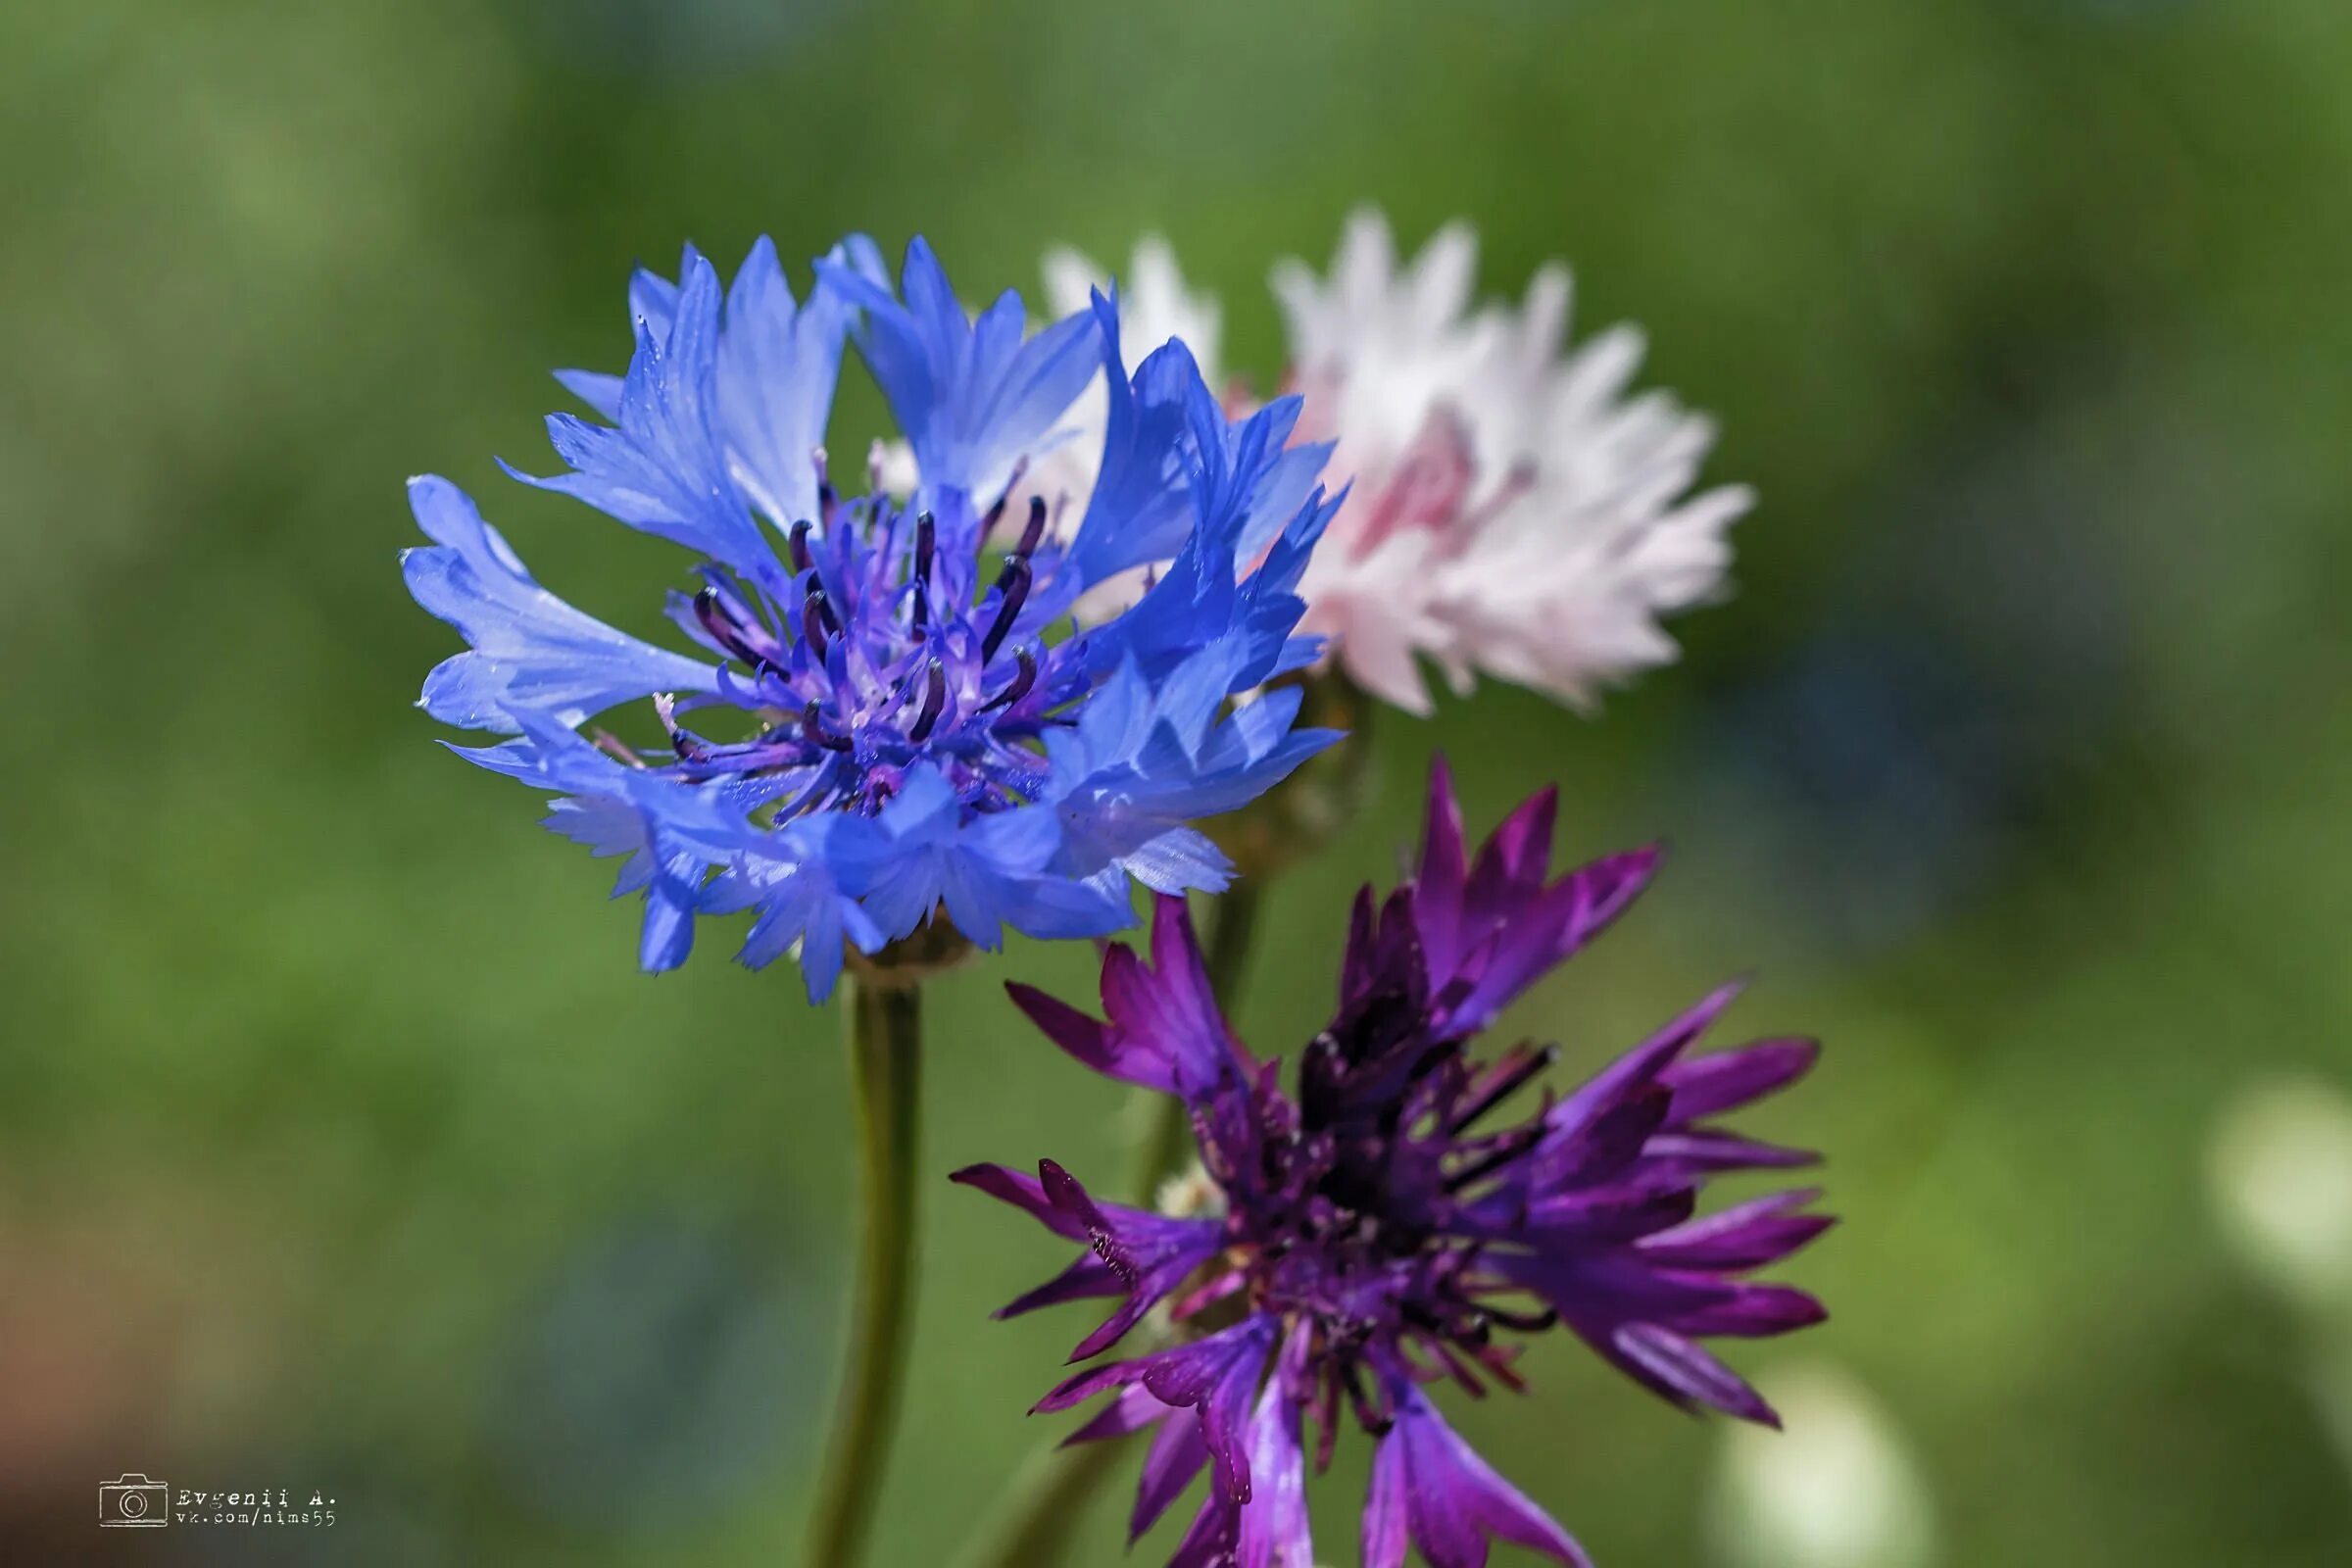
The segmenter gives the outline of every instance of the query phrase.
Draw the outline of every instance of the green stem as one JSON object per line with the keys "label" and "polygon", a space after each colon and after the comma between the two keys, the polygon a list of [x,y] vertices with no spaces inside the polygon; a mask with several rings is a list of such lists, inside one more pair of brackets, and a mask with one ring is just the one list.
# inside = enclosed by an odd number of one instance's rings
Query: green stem
{"label": "green stem", "polygon": [[[1062,1559],[1093,1496],[1128,1445],[1125,1439],[1109,1439],[1067,1447],[1047,1447],[1034,1452],[1007,1489],[1005,1504],[979,1537],[977,1546],[960,1559],[961,1568],[1050,1568]],[[1133,1107],[1140,1125],[1132,1175],[1131,1200],[1138,1207],[1154,1208],[1160,1188],[1183,1168],[1193,1150],[1189,1113],[1180,1100],[1154,1091],[1138,1089]],[[1261,883],[1244,878],[1218,898],[1204,960],[1213,993],[1230,1018],[1241,986],[1257,919]]]}
{"label": "green stem", "polygon": [[811,1526],[806,1568],[855,1568],[863,1555],[895,1427],[912,1322],[920,1044],[919,991],[911,984],[893,985],[854,973],[846,978],[848,1037],[860,1157],[863,1214],[856,1287],[850,1309],[852,1342]]}

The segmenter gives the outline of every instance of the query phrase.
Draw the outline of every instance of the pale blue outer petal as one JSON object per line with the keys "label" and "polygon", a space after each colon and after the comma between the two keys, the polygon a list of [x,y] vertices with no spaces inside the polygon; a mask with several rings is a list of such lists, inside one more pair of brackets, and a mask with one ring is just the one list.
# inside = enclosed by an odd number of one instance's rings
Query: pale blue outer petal
{"label": "pale blue outer petal", "polygon": [[691,251],[668,331],[661,334],[651,319],[638,320],[636,346],[620,397],[617,427],[596,425],[564,414],[548,417],[549,438],[572,472],[540,478],[508,468],[519,480],[579,498],[622,522],[692,549],[764,584],[781,585],[782,576],[771,548],[730,471],[719,415],[719,290],[715,272],[707,260]]}
{"label": "pale blue outer petal", "polygon": [[402,567],[412,594],[425,610],[457,628],[472,647],[436,666],[427,679],[420,704],[436,718],[462,727],[515,733],[511,707],[540,710],[570,726],[612,706],[661,691],[707,692],[715,688],[716,668],[636,639],[579,611],[537,583],[508,544],[460,488],[436,475],[413,479],[409,494],[416,521],[436,544],[404,552]]}

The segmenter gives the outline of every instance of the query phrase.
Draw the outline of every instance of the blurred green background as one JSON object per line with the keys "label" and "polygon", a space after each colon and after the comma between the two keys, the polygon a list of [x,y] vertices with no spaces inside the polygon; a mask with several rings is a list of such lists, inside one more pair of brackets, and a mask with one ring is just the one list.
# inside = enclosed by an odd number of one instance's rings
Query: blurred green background
{"label": "blurred green background", "polygon": [[[1826,1150],[1840,1229],[1792,1269],[1836,1313],[1804,1343],[1734,1348],[1743,1367],[1824,1358],[1869,1388],[1913,1456],[1945,1562],[2087,1568],[2352,1561],[2352,1486],[2309,1392],[2315,1331],[2233,1262],[2202,1185],[2214,1119],[2241,1087],[2281,1069],[2349,1077],[2352,475],[2352,18],[2338,0],[1913,0],[1194,4],[1146,16],[1022,0],[93,1],[0,14],[1,644],[12,726],[0,926],[8,1039],[0,1137],[0,1540],[7,1561],[711,1564],[789,1561],[827,1402],[851,1198],[837,1027],[782,970],[734,969],[726,931],[668,978],[633,971],[634,906],[604,902],[610,870],[536,828],[530,796],[446,757],[412,698],[455,639],[401,590],[405,475],[433,468],[468,486],[551,584],[640,627],[684,561],[569,502],[503,481],[492,455],[544,468],[550,368],[624,358],[626,270],[697,240],[729,267],[762,230],[799,260],[850,229],[934,238],[967,295],[1033,284],[1049,241],[1112,258],[1155,228],[1228,306],[1228,359],[1268,384],[1282,368],[1265,269],[1284,253],[1324,260],[1350,206],[1380,202],[1410,243],[1458,214],[1484,234],[1483,288],[1512,295],[1545,256],[1575,263],[1580,329],[1638,318],[1653,344],[1646,377],[1722,417],[1714,477],[1757,484],[1732,603],[1679,622],[1688,656],[1585,722],[1509,688],[1376,728],[1377,802],[1357,834],[1277,888],[1245,1031],[1279,1049],[1321,1022],[1351,885],[1394,871],[1432,750],[1451,753],[1476,825],[1551,779],[1578,854],[1668,835],[1671,869],[1634,918],[1511,1020],[1590,1067],[1732,971],[1760,972],[1735,1027],[1825,1035],[1825,1070],[1758,1125]],[[1082,1328],[1069,1312],[996,1326],[984,1314],[1059,1261],[1033,1226],[937,1181],[912,1408],[876,1563],[941,1563],[1048,1422],[1021,1416]],[[1538,1396],[1462,1410],[1463,1427],[1613,1568],[1713,1563],[1721,1429],[1677,1417],[1563,1342],[1533,1357]],[[1122,1100],[1033,1037],[996,989],[1008,974],[1083,992],[1091,956],[1020,945],[937,988],[925,1161],[1117,1162]],[[181,1530],[128,1541],[90,1527],[93,1484],[135,1469],[180,1485],[333,1494],[334,1535]],[[1355,1446],[1323,1492],[1327,1560],[1354,1562]],[[836,445],[861,446],[878,403],[847,397]],[[1102,1509],[1081,1561],[1115,1562],[1118,1505]]]}

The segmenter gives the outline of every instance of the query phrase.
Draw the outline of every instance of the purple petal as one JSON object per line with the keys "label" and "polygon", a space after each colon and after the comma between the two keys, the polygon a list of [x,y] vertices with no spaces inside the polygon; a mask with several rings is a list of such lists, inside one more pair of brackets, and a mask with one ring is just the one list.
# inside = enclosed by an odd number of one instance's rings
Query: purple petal
{"label": "purple petal", "polygon": [[1131,1435],[1167,1419],[1174,1411],[1140,1385],[1131,1385],[1059,1445],[1065,1447]]}
{"label": "purple petal", "polygon": [[1735,981],[1719,988],[1598,1073],[1547,1113],[1547,1149],[1567,1146],[1580,1137],[1591,1122],[1637,1088],[1652,1081],[1714,1021],[1743,988],[1744,982]]}
{"label": "purple petal", "polygon": [[969,1165],[951,1174],[950,1181],[971,1187],[1026,1211],[1059,1236],[1085,1244],[1089,1239],[1085,1221],[1057,1207],[1046,1193],[1039,1179],[992,1162]]}
{"label": "purple petal", "polygon": [[1819,1191],[1807,1189],[1769,1195],[1647,1237],[1640,1246],[1643,1254],[1666,1266],[1730,1271],[1760,1267],[1780,1259],[1806,1246],[1835,1223],[1833,1216],[1793,1212],[1820,1198]]}
{"label": "purple petal", "polygon": [[1189,1417],[1166,1422],[1153,1439],[1143,1465],[1136,1497],[1129,1519],[1129,1541],[1132,1544],[1148,1531],[1208,1463],[1209,1451],[1199,1419]]}
{"label": "purple petal", "polygon": [[1222,1246],[1222,1226],[1214,1220],[1177,1218],[1116,1205],[1097,1204],[1077,1180],[1052,1160],[1040,1162],[1040,1189],[1058,1211],[1083,1226],[1086,1239],[1128,1296],[1120,1308],[1077,1347],[1069,1359],[1081,1361],[1108,1348]]}
{"label": "purple petal", "polygon": [[1777,1092],[1810,1070],[1819,1056],[1819,1042],[1805,1038],[1765,1040],[1719,1054],[1678,1062],[1659,1076],[1676,1092],[1670,1121],[1677,1127],[1748,1103]]}
{"label": "purple petal", "polygon": [[1614,1348],[1655,1387],[1681,1400],[1712,1406],[1734,1416],[1778,1428],[1778,1415],[1751,1387],[1708,1351],[1680,1334],[1653,1324],[1625,1324],[1613,1337]]}
{"label": "purple petal", "polygon": [[1235,1568],[1310,1568],[1314,1561],[1305,1493],[1304,1458],[1299,1438],[1300,1414],[1298,1403],[1286,1396],[1279,1379],[1271,1379],[1261,1394],[1249,1435],[1249,1459],[1254,1489],[1250,1503],[1241,1511]]}
{"label": "purple petal", "polygon": [[1278,1331],[1275,1320],[1259,1314],[1208,1338],[1152,1358],[1143,1376],[1144,1385],[1168,1404],[1199,1408],[1202,1436],[1214,1460],[1217,1490],[1230,1500],[1246,1504],[1251,1497],[1251,1476],[1243,1437],[1252,1396]]}
{"label": "purple petal", "polygon": [[1684,1334],[1710,1337],[1756,1338],[1770,1337],[1814,1325],[1826,1320],[1827,1312],[1816,1298],[1791,1286],[1768,1284],[1744,1284],[1734,1287],[1728,1297],[1720,1301],[1674,1317],[1672,1326]]}
{"label": "purple petal", "polygon": [[[1489,1537],[1509,1542],[1577,1568],[1592,1568],[1579,1544],[1545,1512],[1499,1476],[1444,1421],[1419,1389],[1398,1379],[1395,1386],[1398,1417],[1376,1461],[1374,1491],[1381,1493],[1384,1477],[1391,1494],[1401,1489],[1410,1537],[1432,1568],[1486,1568]],[[1366,1562],[1402,1560],[1396,1557],[1376,1558],[1368,1528]],[[1384,1539],[1381,1548],[1394,1551]]]}
{"label": "purple petal", "polygon": [[1081,1299],[1095,1298],[1122,1295],[1126,1288],[1119,1276],[1099,1257],[1090,1252],[1081,1255],[1060,1274],[996,1310],[991,1316],[999,1320],[1006,1320],[1045,1307]]}

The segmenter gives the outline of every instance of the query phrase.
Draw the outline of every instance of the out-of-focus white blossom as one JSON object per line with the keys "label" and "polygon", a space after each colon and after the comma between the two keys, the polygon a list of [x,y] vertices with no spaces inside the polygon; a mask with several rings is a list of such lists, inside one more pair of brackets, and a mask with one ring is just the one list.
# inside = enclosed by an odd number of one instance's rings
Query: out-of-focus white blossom
{"label": "out-of-focus white blossom", "polygon": [[2208,1182],[2226,1234],[2248,1267],[2296,1306],[2315,1315],[2352,1320],[2352,1102],[2328,1084],[2315,1079],[2293,1078],[2267,1082],[2245,1092],[2220,1116],[2208,1152]]}
{"label": "out-of-focus white blossom", "polygon": [[1833,1363],[1811,1362],[1781,1366],[1758,1381],[1761,1390],[1783,1416],[1784,1432],[1745,1427],[1727,1428],[1713,1498],[1711,1533],[1715,1558],[1729,1568],[1925,1568],[1936,1557],[1936,1531],[1929,1490],[1889,1417],[1854,1376]]}
{"label": "out-of-focus white blossom", "polygon": [[[1386,220],[1369,210],[1350,219],[1328,277],[1294,260],[1276,268],[1272,285],[1290,328],[1291,379],[1306,401],[1298,438],[1338,443],[1327,474],[1355,484],[1305,576],[1309,627],[1333,637],[1337,662],[1358,685],[1409,711],[1430,709],[1420,661],[1433,660],[1461,691],[1482,671],[1589,709],[1603,688],[1676,656],[1657,618],[1719,593],[1731,556],[1726,532],[1753,499],[1737,486],[1690,494],[1714,429],[1662,394],[1626,395],[1644,347],[1639,331],[1620,325],[1567,351],[1570,274],[1557,263],[1541,270],[1519,307],[1472,304],[1477,243],[1467,225],[1447,225],[1410,263],[1399,263]],[[1154,237],[1140,245],[1122,288],[1129,363],[1172,336],[1183,337],[1215,384],[1221,324],[1216,301],[1189,290],[1165,242]],[[1099,400],[1091,417],[1029,483],[1051,500],[1087,494],[1102,435]],[[1057,311],[1077,309],[1104,273],[1076,253],[1057,251],[1047,259],[1049,294]]]}

